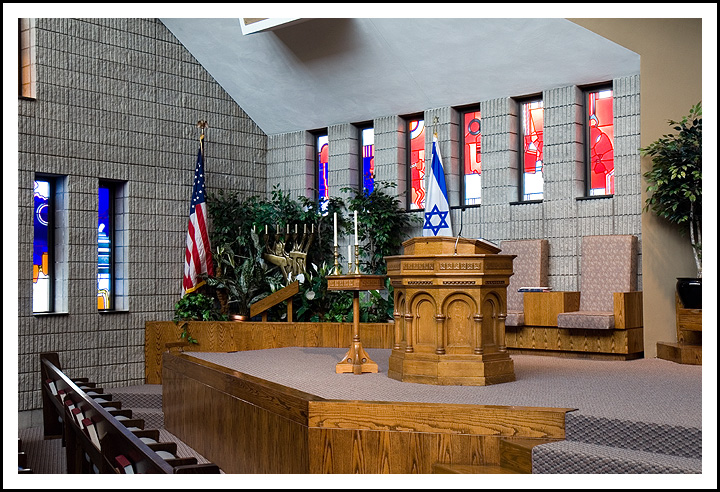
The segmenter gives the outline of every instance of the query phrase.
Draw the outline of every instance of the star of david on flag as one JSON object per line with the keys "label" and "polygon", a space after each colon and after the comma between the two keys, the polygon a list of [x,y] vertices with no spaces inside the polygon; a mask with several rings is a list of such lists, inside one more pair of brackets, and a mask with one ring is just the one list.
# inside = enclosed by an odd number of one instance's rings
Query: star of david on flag
{"label": "star of david on flag", "polygon": [[439,150],[437,139],[437,135],[434,135],[432,149],[432,160],[430,172],[425,173],[427,181],[426,186],[426,198],[423,231],[423,236],[452,236],[452,227],[443,166]]}

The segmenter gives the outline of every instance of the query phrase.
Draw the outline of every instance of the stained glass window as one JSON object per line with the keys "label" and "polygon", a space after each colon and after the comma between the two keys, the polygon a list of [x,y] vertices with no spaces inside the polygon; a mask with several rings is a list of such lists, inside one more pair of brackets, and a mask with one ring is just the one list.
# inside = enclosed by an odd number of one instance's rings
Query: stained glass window
{"label": "stained glass window", "polygon": [[523,167],[522,200],[539,200],[543,198],[543,126],[544,112],[542,100],[523,102],[521,111],[522,149],[522,163]]}
{"label": "stained glass window", "polygon": [[609,195],[614,194],[614,148],[613,105],[613,97],[612,90],[603,90],[589,93],[587,102],[588,116],[589,178],[589,195]]}
{"label": "stained glass window", "polygon": [[34,209],[33,264],[33,312],[52,312],[52,286],[53,274],[51,270],[53,262],[52,253],[52,207],[51,182],[44,180],[34,180]]}
{"label": "stained glass window", "polygon": [[409,160],[411,191],[411,198],[410,209],[420,209],[424,208],[425,202],[425,134],[424,119],[411,120],[408,124],[409,134]]}
{"label": "stained glass window", "polygon": [[480,111],[469,111],[462,113],[462,120],[463,124],[462,129],[463,134],[462,137],[463,144],[462,157],[464,165],[464,201],[465,205],[481,204],[481,116]]}
{"label": "stained glass window", "polygon": [[317,136],[316,146],[317,156],[317,168],[318,172],[317,176],[318,190],[318,200],[319,208],[323,213],[327,211],[329,197],[328,176],[329,148],[329,143],[328,134]]}
{"label": "stained glass window", "polygon": [[361,129],[362,162],[361,171],[361,185],[364,192],[368,194],[374,191],[375,172],[374,161],[374,129],[373,127]]}
{"label": "stained glass window", "polygon": [[101,184],[99,187],[98,226],[98,247],[97,254],[98,258],[97,285],[97,302],[99,310],[106,310],[113,309],[112,302],[113,295],[112,288],[112,232],[113,228],[112,219],[113,215],[112,210],[112,190],[110,186]]}

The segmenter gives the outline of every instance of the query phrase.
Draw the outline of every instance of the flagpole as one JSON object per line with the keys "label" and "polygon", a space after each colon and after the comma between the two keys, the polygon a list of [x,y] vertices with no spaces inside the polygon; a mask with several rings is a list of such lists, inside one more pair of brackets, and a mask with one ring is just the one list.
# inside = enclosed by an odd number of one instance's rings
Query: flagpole
{"label": "flagpole", "polygon": [[204,161],[204,145],[205,129],[209,127],[207,121],[203,120],[199,120],[196,125],[196,127],[200,128],[201,133],[200,134],[200,150]]}

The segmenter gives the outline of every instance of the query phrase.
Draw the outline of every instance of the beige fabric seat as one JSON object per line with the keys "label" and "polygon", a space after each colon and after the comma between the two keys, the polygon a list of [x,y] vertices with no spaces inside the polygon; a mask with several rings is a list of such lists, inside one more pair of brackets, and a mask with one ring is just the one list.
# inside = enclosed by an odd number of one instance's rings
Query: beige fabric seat
{"label": "beige fabric seat", "polygon": [[607,236],[587,236],[582,238],[580,302],[578,311],[557,314],[557,328],[596,329],[610,329],[625,327],[616,325],[614,294],[635,292],[637,288],[638,254],[638,241],[635,235],[611,235]]}
{"label": "beige fabric seat", "polygon": [[501,254],[514,255],[518,256],[513,260],[513,274],[510,278],[507,293],[507,317],[505,322],[506,326],[521,326],[525,325],[523,301],[523,293],[517,290],[523,287],[548,287],[548,257],[549,245],[546,239],[536,240],[510,240],[500,242]]}

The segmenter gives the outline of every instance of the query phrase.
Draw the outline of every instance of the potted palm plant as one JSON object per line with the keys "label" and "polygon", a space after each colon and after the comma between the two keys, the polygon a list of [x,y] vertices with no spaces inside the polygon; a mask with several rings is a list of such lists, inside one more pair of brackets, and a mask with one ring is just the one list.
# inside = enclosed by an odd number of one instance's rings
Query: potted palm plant
{"label": "potted palm plant", "polygon": [[253,231],[247,236],[240,235],[232,242],[228,242],[218,245],[213,253],[213,259],[216,266],[216,275],[207,277],[208,285],[223,293],[222,297],[228,296],[226,302],[231,315],[238,315],[241,319],[249,319],[250,306],[270,293],[269,288],[266,284],[266,274],[267,266],[262,257],[262,250],[258,235]]}
{"label": "potted palm plant", "polygon": [[647,197],[644,210],[650,210],[679,227],[681,234],[689,236],[697,268],[697,278],[678,278],[677,290],[681,301],[686,308],[701,309],[702,245],[702,116],[701,101],[690,109],[690,113],[679,121],[669,120],[669,123],[677,133],[665,135],[648,146],[640,149],[641,153],[652,158],[653,167],[643,175],[648,180]]}

